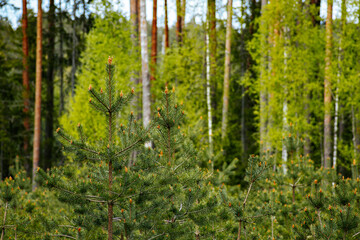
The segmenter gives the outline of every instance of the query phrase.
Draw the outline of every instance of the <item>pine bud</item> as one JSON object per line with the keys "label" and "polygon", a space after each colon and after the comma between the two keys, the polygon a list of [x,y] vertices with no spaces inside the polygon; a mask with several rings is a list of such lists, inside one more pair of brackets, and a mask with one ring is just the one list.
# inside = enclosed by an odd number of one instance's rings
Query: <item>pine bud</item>
{"label": "pine bud", "polygon": [[209,163],[210,165],[212,161],[209,159]]}
{"label": "pine bud", "polygon": [[124,211],[124,209],[121,209],[121,213],[125,212]]}
{"label": "pine bud", "polygon": [[304,212],[308,211],[307,210],[307,208],[305,206]]}
{"label": "pine bud", "polygon": [[356,165],[356,161],[357,160],[353,159],[353,165]]}
{"label": "pine bud", "polygon": [[330,211],[332,208],[330,204],[328,208]]}
{"label": "pine bud", "polygon": [[160,125],[159,126],[158,124],[157,129],[160,129]]}
{"label": "pine bud", "polygon": [[108,59],[108,64],[111,65],[112,63],[113,58],[109,56]]}
{"label": "pine bud", "polygon": [[110,146],[109,147],[109,143],[107,146],[108,150]]}
{"label": "pine bud", "polygon": [[121,90],[120,94],[120,98],[124,97],[123,96],[123,92]]}
{"label": "pine bud", "polygon": [[168,94],[168,88],[166,86],[165,90],[165,94]]}
{"label": "pine bud", "polygon": [[129,172],[128,171],[128,169],[125,165],[125,173]]}
{"label": "pine bud", "polygon": [[231,202],[230,201],[228,205],[229,205],[230,208],[231,206]]}
{"label": "pine bud", "polygon": [[158,116],[160,119],[160,115],[161,116],[159,112],[158,111]]}
{"label": "pine bud", "polygon": [[134,94],[134,88],[131,89],[131,94]]}
{"label": "pine bud", "polygon": [[293,223],[292,228],[294,228],[295,227]]}
{"label": "pine bud", "polygon": [[73,141],[71,139],[70,144],[73,144]]}
{"label": "pine bud", "polygon": [[133,112],[132,110],[130,114],[133,116]]}
{"label": "pine bud", "polygon": [[342,213],[342,209],[340,209],[340,213]]}
{"label": "pine bud", "polygon": [[78,123],[77,127],[80,127],[81,125],[82,124]]}
{"label": "pine bud", "polygon": [[79,226],[78,231],[80,234],[81,229]]}
{"label": "pine bud", "polygon": [[91,91],[92,89],[92,87],[90,83],[88,90]]}
{"label": "pine bud", "polygon": [[314,184],[317,184],[319,182],[316,180],[314,180]]}
{"label": "pine bud", "polygon": [[101,87],[100,93],[102,94],[103,93],[103,89]]}
{"label": "pine bud", "polygon": [[92,100],[92,99],[90,97],[89,102],[90,104]]}
{"label": "pine bud", "polygon": [[348,203],[348,207],[350,207],[350,203]]}
{"label": "pine bud", "polygon": [[133,201],[130,197],[129,203],[132,204]]}
{"label": "pine bud", "polygon": [[189,188],[189,192],[191,192],[191,188]]}
{"label": "pine bud", "polygon": [[180,126],[178,126],[178,129],[180,129]]}
{"label": "pine bud", "polygon": [[57,128],[56,130],[57,134],[60,130],[60,128]]}

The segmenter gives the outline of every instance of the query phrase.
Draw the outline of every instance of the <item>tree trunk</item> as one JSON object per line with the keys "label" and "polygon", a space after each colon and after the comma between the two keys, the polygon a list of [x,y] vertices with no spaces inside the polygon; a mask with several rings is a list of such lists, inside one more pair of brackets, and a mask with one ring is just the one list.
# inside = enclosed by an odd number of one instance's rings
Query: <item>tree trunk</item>
{"label": "tree trunk", "polygon": [[230,61],[231,53],[231,42],[232,20],[232,0],[228,0],[227,7],[227,18],[226,33],[225,54],[224,78],[224,84],[223,89],[224,87],[223,96],[223,100],[222,121],[222,140],[224,140],[226,136],[227,126],[227,122],[229,105],[229,101],[230,69],[231,65]]}
{"label": "tree trunk", "polygon": [[181,46],[182,42],[182,15],[181,4],[181,0],[176,0],[176,10],[177,14],[176,31],[176,38],[179,46]]}
{"label": "tree trunk", "polygon": [[[136,54],[138,57],[139,36],[139,0],[130,0],[130,17],[132,24],[132,30],[131,37],[133,44],[133,54]],[[141,120],[141,106],[140,102],[141,96],[141,91],[137,88],[136,94],[132,102],[132,104],[137,110],[137,118]],[[131,82],[137,87],[139,86],[140,81],[138,72],[133,72],[133,74],[131,77]]]}
{"label": "tree trunk", "polygon": [[167,4],[167,0],[165,0],[165,7],[164,5],[165,9],[165,30],[164,28],[165,36],[165,54],[166,52],[169,47],[169,35],[168,20],[168,15]]}
{"label": "tree trunk", "polygon": [[[217,100],[216,96],[217,90],[216,67],[216,52],[217,48],[216,31],[216,0],[208,0],[208,19],[209,24],[208,28],[209,34],[209,43],[210,63],[209,61],[210,69],[210,79],[212,104],[212,108],[216,113],[217,105]],[[211,117],[213,117],[212,121],[215,122],[216,118],[215,114]]]}
{"label": "tree trunk", "polygon": [[150,79],[151,81],[155,80],[156,69],[157,51],[157,0],[153,0],[153,12],[152,31],[152,37],[151,56],[151,72]]}
{"label": "tree trunk", "polygon": [[[261,61],[261,65],[260,80],[260,115],[260,129],[259,127],[260,134],[260,154],[262,154],[266,149],[265,139],[266,133],[267,122],[266,113],[267,97],[266,99],[267,92],[266,94],[265,79],[265,75],[267,58],[267,54],[263,53]],[[267,5],[267,0],[262,0],[261,3],[261,8],[262,14],[263,14],[265,10],[265,6]],[[266,42],[266,36],[262,36],[262,41],[264,45]]]}
{"label": "tree trunk", "polygon": [[27,2],[28,1],[24,0],[22,2],[23,9],[22,20],[22,29],[23,37],[22,41],[23,59],[23,70],[22,74],[23,82],[23,92],[24,110],[23,108],[24,116],[23,123],[25,131],[24,138],[24,142],[23,146],[24,154],[26,157],[25,164],[25,168],[29,174],[29,166],[27,158],[29,145],[29,133],[30,129],[29,112],[30,101],[29,98],[30,94],[29,75],[28,59],[29,53],[28,41],[27,32],[28,27],[27,8]]}
{"label": "tree trunk", "polygon": [[338,130],[338,123],[339,103],[339,92],[340,80],[342,73],[343,48],[343,46],[345,33],[346,15],[346,0],[342,0],[341,9],[341,34],[339,46],[338,65],[337,82],[335,100],[335,106],[334,127],[334,132],[333,153],[333,167],[336,168],[337,156],[337,150]]}
{"label": "tree trunk", "polygon": [[33,152],[33,168],[32,191],[37,187],[36,181],[36,175],[37,169],[39,165],[40,151],[40,146],[41,124],[41,92],[42,70],[42,5],[42,0],[38,0],[37,26],[36,50],[36,84],[35,89],[36,87],[35,100],[35,108],[34,129]]}
{"label": "tree trunk", "polygon": [[59,2],[59,11],[60,33],[60,37],[59,42],[60,40],[59,53],[59,62],[60,80],[60,103],[59,112],[61,116],[63,109],[64,111],[64,89],[63,85],[64,81],[63,60],[63,26],[62,13],[62,9],[61,0]]}
{"label": "tree trunk", "polygon": [[76,36],[76,16],[77,4],[77,0],[74,0],[73,11],[73,23],[72,42],[72,64],[71,77],[71,81],[72,97],[74,97],[75,85],[75,81],[76,63],[76,45],[77,41]]}
{"label": "tree trunk", "polygon": [[331,75],[332,45],[332,14],[333,0],[328,0],[328,4],[326,24],[326,40],[325,67],[324,90],[324,162],[323,164],[324,168],[331,168],[330,154],[331,156]]}
{"label": "tree trunk", "polygon": [[145,127],[149,124],[151,112],[150,99],[150,90],[149,71],[148,54],[147,37],[147,33],[146,10],[146,1],[144,0],[140,0],[140,27],[141,49],[141,53],[142,71],[142,75],[143,97],[142,101],[143,105],[143,124]]}
{"label": "tree trunk", "polygon": [[[210,156],[212,156],[213,152],[212,132],[212,113],[211,94],[210,74],[210,64],[209,35],[207,31],[206,33],[206,92],[207,100],[208,120],[208,128],[209,146]],[[212,172],[213,170],[213,160],[212,162]]]}
{"label": "tree trunk", "polygon": [[54,141],[53,130],[53,123],[54,101],[54,66],[55,58],[54,60],[55,42],[55,7],[54,0],[50,0],[49,10],[48,17],[49,30],[48,37],[49,35],[48,50],[48,62],[47,83],[46,106],[46,112],[45,135],[45,152],[44,157],[45,163],[44,165],[45,169],[50,168],[52,163],[53,141]]}

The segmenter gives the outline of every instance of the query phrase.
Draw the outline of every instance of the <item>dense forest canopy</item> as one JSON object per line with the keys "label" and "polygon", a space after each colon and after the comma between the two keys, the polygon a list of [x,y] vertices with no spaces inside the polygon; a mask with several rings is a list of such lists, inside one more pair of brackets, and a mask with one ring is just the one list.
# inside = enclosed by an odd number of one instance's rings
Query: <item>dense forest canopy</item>
{"label": "dense forest canopy", "polygon": [[[20,1],[0,0],[0,135],[1,205],[0,216],[21,209],[1,224],[1,240],[18,233],[26,239],[37,230],[42,236],[78,239],[152,239],[157,238],[190,239],[216,239],[236,238],[307,239],[350,239],[359,235],[357,210],[352,207],[359,204],[358,164],[360,156],[360,3],[356,0],[170,0],[131,0],[115,2],[106,0],[78,0]],[[60,209],[60,214],[39,223],[24,220],[30,217],[37,219]],[[34,210],[31,204],[46,199],[57,203],[51,208],[47,208],[45,203]],[[270,231],[258,230],[256,223]],[[159,212],[160,205],[164,207],[164,214]],[[57,226],[72,226],[64,230]]]}

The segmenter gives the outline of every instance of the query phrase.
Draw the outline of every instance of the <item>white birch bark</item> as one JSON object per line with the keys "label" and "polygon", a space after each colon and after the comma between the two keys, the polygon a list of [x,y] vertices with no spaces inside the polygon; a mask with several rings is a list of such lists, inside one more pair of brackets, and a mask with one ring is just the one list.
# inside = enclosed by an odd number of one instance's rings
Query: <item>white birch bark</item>
{"label": "white birch bark", "polygon": [[[141,52],[141,59],[142,65],[141,70],[142,72],[141,77],[142,75],[143,97],[142,101],[143,105],[143,124],[145,128],[149,123],[150,121],[151,110],[150,107],[151,102],[150,99],[150,89],[149,70],[148,47],[147,31],[146,12],[146,0],[140,0],[140,30]],[[149,146],[148,143],[145,145]]]}
{"label": "white birch bark", "polygon": [[[209,142],[210,154],[211,156],[213,152],[212,133],[212,115],[211,96],[210,76],[210,58],[209,39],[209,35],[207,31],[206,36],[206,95],[207,99],[208,117],[208,132]],[[212,166],[213,168],[213,163]]]}

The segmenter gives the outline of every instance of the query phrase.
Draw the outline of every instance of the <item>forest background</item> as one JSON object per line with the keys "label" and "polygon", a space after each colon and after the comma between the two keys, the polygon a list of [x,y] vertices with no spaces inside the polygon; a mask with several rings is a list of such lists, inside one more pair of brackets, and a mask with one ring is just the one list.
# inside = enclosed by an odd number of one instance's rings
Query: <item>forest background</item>
{"label": "forest background", "polygon": [[[156,109],[163,89],[166,85],[175,87],[187,113],[185,125],[195,144],[212,159],[215,169],[223,169],[237,158],[237,168],[227,184],[234,185],[242,184],[248,156],[253,153],[258,154],[269,151],[277,157],[277,164],[283,164],[288,155],[283,138],[288,130],[289,124],[293,124],[296,134],[302,137],[304,155],[309,154],[317,166],[333,167],[346,176],[350,176],[352,159],[358,159],[360,138],[359,89],[360,10],[358,0],[324,1],[317,0],[301,1],[205,1],[134,1],[115,3],[108,1],[45,1],[42,6],[42,42],[41,64],[37,66],[40,74],[35,71],[39,58],[36,54],[37,19],[36,1],[24,1],[22,6],[17,2],[2,0],[0,4],[1,8],[0,67],[1,100],[0,113],[0,165],[2,179],[10,175],[10,167],[20,163],[31,177],[33,166],[39,166],[45,169],[61,165],[68,160],[61,151],[61,146],[54,138],[54,130],[59,126],[75,130],[72,126],[81,121],[82,125],[92,127],[90,140],[102,137],[106,126],[95,125],[100,118],[86,103],[87,88],[90,82],[96,89],[104,71],[104,60],[113,55],[117,67],[117,86],[135,87],[137,94],[132,107],[138,118],[150,120],[150,109]],[[37,78],[42,79],[40,96],[42,105],[37,108],[35,98]],[[39,125],[35,127],[36,109],[41,111]],[[35,154],[33,149],[41,149]]]}

